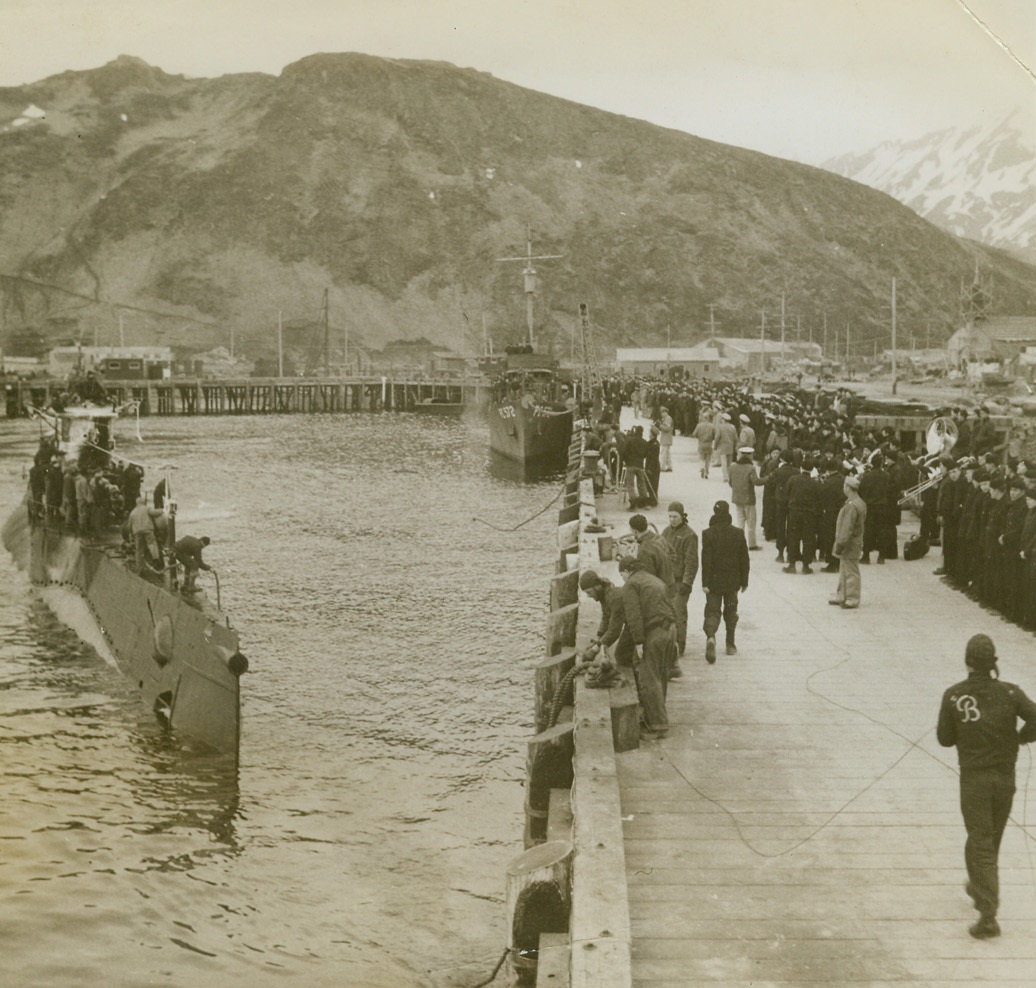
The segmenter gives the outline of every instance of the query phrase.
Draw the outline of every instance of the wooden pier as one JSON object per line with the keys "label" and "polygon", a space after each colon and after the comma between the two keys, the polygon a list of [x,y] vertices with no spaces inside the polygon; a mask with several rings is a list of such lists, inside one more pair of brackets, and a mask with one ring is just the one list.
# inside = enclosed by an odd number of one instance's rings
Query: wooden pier
{"label": "wooden pier", "polygon": [[[191,416],[408,411],[426,401],[482,406],[487,396],[487,384],[481,377],[441,380],[398,379],[387,377],[356,378],[295,378],[185,379],[105,381],[105,387],[110,397],[120,404],[133,399],[140,402],[140,414],[161,416],[182,415]],[[24,416],[26,403],[44,408],[67,387],[65,381],[40,379],[5,383],[4,415],[10,418]]]}
{"label": "wooden pier", "polygon": [[[838,576],[783,573],[771,542],[751,554],[752,578],[741,602],[737,654],[705,664],[700,580],[690,597],[688,643],[682,678],[668,684],[669,736],[660,742],[638,743],[635,686],[593,691],[579,675],[555,726],[544,728],[541,713],[553,709],[564,678],[597,628],[600,611],[572,582],[587,565],[621,586],[605,541],[627,534],[629,511],[618,492],[595,497],[588,481],[579,481],[576,453],[559,521],[559,564],[550,595],[546,656],[536,675],[537,734],[529,741],[526,850],[508,871],[513,956],[528,957],[538,916],[545,921],[531,983],[576,988],[668,988],[890,984],[929,988],[962,984],[1033,985],[1036,968],[1036,807],[1032,751],[1023,747],[1018,762],[1018,791],[1000,855],[1002,937],[976,942],[966,930],[976,917],[966,894],[956,752],[937,745],[934,726],[943,689],[964,677],[964,646],[971,634],[987,632],[997,645],[1003,678],[1036,695],[1036,655],[1031,634],[989,613],[931,573],[941,562],[938,548],[918,561],[863,567],[863,604],[855,612],[827,606]],[[730,495],[718,469],[701,480],[695,443],[678,435],[673,446],[674,472],[661,474],[659,507],[643,512],[660,531],[667,523],[668,501],[681,500],[697,533],[707,526],[713,503]],[[545,888],[567,886],[546,909]],[[605,534],[586,530],[594,516],[609,529]],[[909,516],[900,529],[900,540],[917,528]],[[557,901],[568,909],[560,922]]]}

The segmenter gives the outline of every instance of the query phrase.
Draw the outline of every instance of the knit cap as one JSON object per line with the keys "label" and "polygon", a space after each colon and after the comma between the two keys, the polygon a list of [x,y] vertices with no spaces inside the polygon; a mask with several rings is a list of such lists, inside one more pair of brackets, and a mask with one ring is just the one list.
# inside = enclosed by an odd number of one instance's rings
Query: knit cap
{"label": "knit cap", "polygon": [[965,657],[966,664],[977,670],[987,671],[995,665],[997,660],[995,652],[995,647],[991,639],[986,634],[976,634],[970,638],[967,644]]}

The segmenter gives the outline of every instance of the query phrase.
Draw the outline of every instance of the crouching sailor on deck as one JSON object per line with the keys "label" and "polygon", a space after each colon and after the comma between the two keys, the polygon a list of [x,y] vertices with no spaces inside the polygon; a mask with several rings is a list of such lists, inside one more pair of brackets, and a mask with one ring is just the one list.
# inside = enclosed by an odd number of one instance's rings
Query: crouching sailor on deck
{"label": "crouching sailor on deck", "polygon": [[197,593],[196,580],[199,570],[211,571],[211,567],[204,562],[202,555],[203,548],[211,543],[208,536],[198,538],[191,536],[184,536],[175,543],[175,558],[184,568],[184,580],[181,590],[183,594]]}

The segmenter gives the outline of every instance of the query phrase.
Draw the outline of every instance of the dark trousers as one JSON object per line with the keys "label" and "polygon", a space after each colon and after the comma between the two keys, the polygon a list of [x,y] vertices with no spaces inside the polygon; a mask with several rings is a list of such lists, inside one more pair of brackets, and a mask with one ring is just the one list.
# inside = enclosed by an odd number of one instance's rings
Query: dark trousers
{"label": "dark trousers", "polygon": [[774,535],[777,548],[779,552],[783,553],[787,544],[787,532],[786,532],[788,512],[787,503],[783,503],[779,501],[775,504],[774,519]]}
{"label": "dark trousers", "polygon": [[677,616],[676,633],[677,654],[682,655],[685,649],[687,633],[688,603],[690,591],[683,589],[683,584],[675,584],[670,593],[670,597]]}
{"label": "dark trousers", "polygon": [[707,637],[714,637],[719,627],[721,618],[725,624],[727,640],[733,641],[738,620],[738,590],[719,592],[709,592],[706,596],[703,629]]}
{"label": "dark trousers", "polygon": [[942,530],[943,567],[946,569],[947,573],[955,582],[959,582],[961,578],[960,569],[960,543],[959,536],[954,526],[948,523]]}
{"label": "dark trousers", "polygon": [[833,555],[833,548],[836,531],[836,525],[837,515],[825,511],[820,519],[817,531],[817,550],[821,559],[830,564],[837,561]]}
{"label": "dark trousers", "polygon": [[1021,616],[1020,620],[1024,627],[1031,629],[1036,627],[1036,561],[1026,559],[1022,584],[1020,612]]}
{"label": "dark trousers", "polygon": [[816,518],[814,513],[793,510],[789,510],[787,525],[787,542],[788,554],[787,559],[790,564],[802,560],[805,566],[812,563],[815,551]]}
{"label": "dark trousers", "polygon": [[930,543],[937,541],[940,536],[940,528],[938,522],[937,499],[938,495],[937,490],[934,486],[921,494],[920,535]]}
{"label": "dark trousers", "polygon": [[676,656],[675,627],[671,624],[648,630],[639,661],[634,662],[634,672],[644,726],[651,731],[663,732],[668,730],[666,702],[668,675]]}
{"label": "dark trousers", "polygon": [[1009,769],[962,769],[960,779],[961,808],[967,835],[965,858],[971,892],[982,917],[996,917],[999,901],[998,856],[1002,836],[1011,811],[1015,788],[1014,766]]}

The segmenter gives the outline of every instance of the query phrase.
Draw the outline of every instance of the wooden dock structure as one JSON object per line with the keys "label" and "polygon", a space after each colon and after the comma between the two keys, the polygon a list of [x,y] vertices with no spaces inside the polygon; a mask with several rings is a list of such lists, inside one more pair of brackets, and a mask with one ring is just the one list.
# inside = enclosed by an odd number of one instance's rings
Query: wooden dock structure
{"label": "wooden dock structure", "polygon": [[[669,736],[641,745],[635,732],[635,686],[590,690],[576,674],[573,695],[554,727],[539,730],[529,744],[527,854],[565,860],[567,921],[561,930],[555,909],[542,935],[534,984],[573,988],[653,988],[898,985],[926,988],[985,983],[1022,988],[1036,983],[1036,752],[1021,748],[1014,808],[1000,853],[1001,938],[977,942],[966,931],[977,915],[964,891],[964,828],[960,813],[956,751],[939,747],[934,731],[942,690],[965,676],[964,647],[971,634],[988,633],[997,646],[1002,676],[1036,696],[1036,652],[1032,634],[985,610],[932,574],[941,561],[938,547],[921,560],[863,567],[863,598],[859,611],[827,606],[838,576],[786,574],[760,534],[761,551],[751,553],[751,581],[741,600],[737,656],[723,655],[722,631],[715,666],[705,663],[700,580],[691,594],[683,677],[668,684]],[[616,561],[601,557],[601,545],[628,533],[629,510],[618,492],[597,496],[573,468],[559,519],[559,561],[547,625],[547,656],[537,671],[537,712],[552,708],[565,671],[575,667],[599,620],[598,606],[579,591],[572,575],[589,566],[620,585]],[[718,468],[702,480],[695,442],[677,435],[673,448],[673,472],[661,475],[658,507],[643,512],[660,531],[668,523],[667,504],[681,500],[697,533],[707,526],[713,504],[731,493]],[[512,906],[519,902],[528,875],[509,876]],[[535,919],[526,914],[511,930],[529,940]],[[918,524],[908,516],[899,530],[901,542]],[[586,531],[595,517],[608,532]]]}
{"label": "wooden dock structure", "polygon": [[[140,414],[163,416],[181,415],[192,416],[358,412],[371,411],[410,411],[416,405],[429,400],[481,407],[487,399],[487,383],[482,377],[429,380],[378,376],[350,378],[218,378],[111,381],[104,381],[108,394],[119,404],[131,400],[140,401]],[[8,419],[24,415],[26,403],[44,408],[66,388],[66,382],[56,379],[31,379],[5,382],[3,412]]]}

